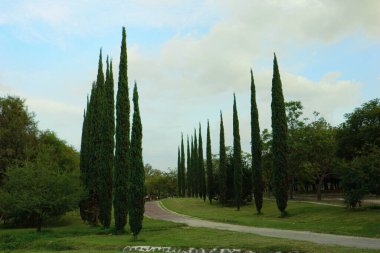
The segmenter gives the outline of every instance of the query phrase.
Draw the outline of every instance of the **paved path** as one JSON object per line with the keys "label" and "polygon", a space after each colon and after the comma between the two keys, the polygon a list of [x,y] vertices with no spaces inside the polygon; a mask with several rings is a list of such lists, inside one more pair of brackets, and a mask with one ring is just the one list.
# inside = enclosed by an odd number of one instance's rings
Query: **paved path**
{"label": "paved path", "polygon": [[294,240],[308,241],[320,244],[341,245],[339,246],[353,247],[377,249],[380,249],[380,239],[375,239],[371,238],[348,236],[336,235],[317,233],[306,231],[283,230],[281,229],[263,228],[240,225],[229,224],[204,220],[176,213],[172,211],[162,208],[158,201],[152,201],[150,202],[146,202],[145,211],[145,215],[152,218],[186,224],[193,227],[203,227],[215,229],[249,233],[265,236],[283,238]]}

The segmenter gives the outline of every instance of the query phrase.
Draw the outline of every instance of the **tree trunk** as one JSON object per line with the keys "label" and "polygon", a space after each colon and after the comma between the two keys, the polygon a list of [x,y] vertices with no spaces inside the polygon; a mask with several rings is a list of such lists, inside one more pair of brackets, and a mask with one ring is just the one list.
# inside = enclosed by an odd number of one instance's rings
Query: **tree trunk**
{"label": "tree trunk", "polygon": [[41,232],[42,226],[42,219],[41,215],[38,215],[37,222],[37,232]]}
{"label": "tree trunk", "polygon": [[290,199],[294,199],[294,188],[295,180],[293,176],[291,181],[290,188]]}
{"label": "tree trunk", "polygon": [[321,191],[321,187],[322,187],[325,175],[322,175],[319,179],[319,181],[317,187],[317,200],[320,201],[322,200]]}

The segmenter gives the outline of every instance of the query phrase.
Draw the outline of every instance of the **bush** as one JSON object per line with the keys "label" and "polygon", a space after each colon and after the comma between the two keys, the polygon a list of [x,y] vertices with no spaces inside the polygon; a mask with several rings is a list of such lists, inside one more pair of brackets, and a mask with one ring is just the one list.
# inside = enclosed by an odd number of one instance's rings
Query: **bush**
{"label": "bush", "polygon": [[0,207],[1,219],[7,222],[29,226],[35,226],[40,232],[43,222],[48,218],[60,216],[71,210],[77,208],[80,194],[81,194],[78,176],[71,173],[61,173],[53,164],[49,164],[46,160],[37,159],[36,163],[30,163],[23,167],[15,167],[8,169],[5,175],[4,184],[0,190]]}

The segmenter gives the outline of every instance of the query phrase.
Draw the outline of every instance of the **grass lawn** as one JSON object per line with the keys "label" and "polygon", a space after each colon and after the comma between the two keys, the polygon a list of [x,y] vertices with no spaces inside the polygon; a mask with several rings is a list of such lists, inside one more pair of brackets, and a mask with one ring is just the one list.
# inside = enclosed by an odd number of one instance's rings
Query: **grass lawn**
{"label": "grass lawn", "polygon": [[234,232],[213,230],[204,228],[191,228],[185,225],[145,218],[144,221],[144,226],[137,242],[133,242],[131,234],[118,235],[114,235],[97,227],[93,227],[83,224],[80,219],[78,213],[70,213],[63,218],[61,222],[45,227],[41,233],[36,232],[35,229],[14,229],[0,228],[0,251],[5,252],[52,252],[56,251],[65,252],[121,252],[125,246],[136,245],[165,246],[170,246],[187,248],[191,247],[200,248],[211,248],[218,247],[248,249],[258,252],[274,252],[278,251],[287,252],[293,251],[304,252],[349,252],[353,253],[366,252],[371,253],[380,251],[340,247],[324,246],[306,242],[293,241]]}
{"label": "grass lawn", "polygon": [[162,200],[163,205],[169,209],[180,213],[205,219],[235,224],[262,227],[297,230],[301,230],[325,233],[360,236],[380,238],[380,209],[363,208],[355,210],[350,210],[343,207],[330,206],[292,201],[289,201],[287,210],[290,215],[286,218],[279,218],[279,213],[274,200],[265,199],[263,204],[262,215],[256,215],[256,210],[253,204],[242,207],[240,211],[236,211],[236,208],[230,207],[221,207],[217,202],[210,205],[208,201],[204,202],[200,199],[190,198],[171,198]]}

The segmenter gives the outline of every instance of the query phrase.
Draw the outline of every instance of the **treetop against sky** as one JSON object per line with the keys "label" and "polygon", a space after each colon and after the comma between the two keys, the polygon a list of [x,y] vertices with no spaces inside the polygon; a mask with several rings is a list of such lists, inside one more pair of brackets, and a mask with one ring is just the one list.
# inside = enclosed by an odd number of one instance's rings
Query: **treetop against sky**
{"label": "treetop against sky", "polygon": [[[250,151],[250,68],[253,67],[261,129],[270,128],[270,104],[273,51],[277,54],[280,68],[285,100],[301,100],[307,117],[314,111],[318,111],[335,126],[343,121],[343,114],[380,94],[380,26],[380,2],[375,0],[355,1],[329,1],[325,0],[307,1],[156,1],[92,1],[90,6],[87,1],[0,1],[0,95],[17,95],[25,98],[30,110],[36,112],[40,128],[52,130],[79,150],[83,110],[86,105],[86,95],[96,77],[99,47],[103,48],[104,60],[107,54],[113,59],[114,70],[119,64],[121,26],[127,27],[128,71],[130,87],[135,79],[139,84],[141,118],[144,126],[144,160],[160,170],[175,166],[176,154],[172,152],[178,144],[181,131],[186,135],[191,133],[199,120],[205,127],[209,118],[213,153],[218,153],[219,127],[219,110],[223,111],[226,140],[226,145],[232,146],[232,92],[236,93],[239,111],[240,130],[242,150]],[[118,76],[118,70],[113,72],[115,81]]]}

